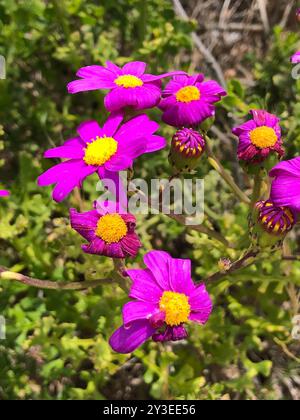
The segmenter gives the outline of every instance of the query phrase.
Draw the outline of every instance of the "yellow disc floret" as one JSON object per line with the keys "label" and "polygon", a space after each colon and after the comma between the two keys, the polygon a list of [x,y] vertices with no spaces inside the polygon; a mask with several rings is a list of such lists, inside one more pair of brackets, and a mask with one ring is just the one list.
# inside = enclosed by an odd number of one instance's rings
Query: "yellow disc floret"
{"label": "yellow disc floret", "polygon": [[190,314],[191,309],[188,301],[188,297],[182,293],[178,293],[170,291],[165,291],[162,296],[159,303],[159,307],[162,312],[165,312],[165,323],[171,326],[178,325],[182,323],[187,322]]}
{"label": "yellow disc floret", "polygon": [[176,100],[180,102],[188,103],[197,100],[199,100],[201,95],[199,89],[195,86],[189,85],[191,86],[186,86],[180,89],[176,92]]}
{"label": "yellow disc floret", "polygon": [[95,233],[101,239],[108,244],[117,243],[126,236],[128,230],[125,222],[122,217],[118,214],[107,214],[99,219]]}
{"label": "yellow disc floret", "polygon": [[89,165],[95,165],[100,166],[107,162],[112,156],[114,156],[117,151],[118,146],[118,142],[114,138],[110,137],[96,137],[96,139],[91,142],[86,145],[88,146],[84,149],[85,153],[83,158],[85,162]]}
{"label": "yellow disc floret", "polygon": [[118,86],[121,86],[126,88],[130,88],[139,87],[143,85],[143,81],[139,78],[137,76],[131,75],[127,74],[129,75],[122,75],[116,78],[114,81]]}
{"label": "yellow disc floret", "polygon": [[252,143],[252,144],[261,149],[271,147],[275,145],[278,139],[278,138],[274,129],[270,127],[266,126],[262,126],[254,129],[250,132],[250,139]]}

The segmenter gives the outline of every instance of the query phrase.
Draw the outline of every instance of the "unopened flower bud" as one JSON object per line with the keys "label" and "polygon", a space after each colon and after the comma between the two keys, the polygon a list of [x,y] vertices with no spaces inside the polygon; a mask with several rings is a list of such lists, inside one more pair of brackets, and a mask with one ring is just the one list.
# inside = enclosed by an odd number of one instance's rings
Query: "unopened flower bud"
{"label": "unopened flower bud", "polygon": [[179,172],[190,172],[195,169],[202,154],[203,154],[205,147],[205,141],[200,133],[191,128],[183,128],[178,130],[173,137],[171,145],[171,149],[169,157],[169,161],[174,169]]}

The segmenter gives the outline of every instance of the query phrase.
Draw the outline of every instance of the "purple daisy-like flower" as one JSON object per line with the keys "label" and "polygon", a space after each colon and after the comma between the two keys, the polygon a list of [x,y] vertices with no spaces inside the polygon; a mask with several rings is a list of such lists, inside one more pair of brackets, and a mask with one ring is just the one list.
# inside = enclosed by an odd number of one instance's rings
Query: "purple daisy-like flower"
{"label": "purple daisy-like flower", "polygon": [[97,172],[101,178],[105,178],[107,173],[111,173],[125,170],[133,166],[133,160],[144,153],[150,153],[161,149],[166,146],[166,140],[162,137],[153,134],[159,128],[159,124],[151,120],[145,115],[140,115],[133,118],[121,125],[123,118],[123,113],[115,113],[110,115],[103,127],[101,128],[96,121],[85,122],[80,125],[77,130],[79,136],[66,141],[62,146],[48,150],[44,155],[47,158],[58,158],[69,159],[49,169],[38,178],[38,186],[45,186],[56,184],[52,194],[55,201],[60,202],[76,187],[81,187],[83,180],[90,175]]}
{"label": "purple daisy-like flower", "polygon": [[256,203],[256,207],[258,211],[258,220],[265,231],[266,230],[268,233],[279,236],[284,235],[290,231],[293,227],[295,223],[295,216],[291,210],[287,207],[279,206],[281,207],[276,206],[271,200],[265,201],[260,201]]}
{"label": "purple daisy-like flower", "polygon": [[292,55],[290,59],[291,63],[296,64],[300,63],[300,51],[297,51],[296,53]]}
{"label": "purple daisy-like flower", "polygon": [[102,211],[98,204],[97,209],[82,213],[77,212],[75,209],[70,209],[70,219],[72,228],[74,229],[90,243],[82,245],[83,251],[87,253],[101,255],[113,258],[118,258],[135,257],[141,245],[138,235],[135,233],[136,219],[132,214],[119,213],[114,203],[106,203],[112,206],[102,206]]}
{"label": "purple daisy-like flower", "polygon": [[0,196],[2,197],[6,197],[10,195],[10,192],[7,190],[0,190]]}
{"label": "purple daisy-like flower", "polygon": [[279,123],[280,119],[264,110],[251,110],[250,112],[253,118],[240,126],[236,127],[232,130],[233,134],[239,137],[238,154],[238,158],[241,160],[253,163],[259,163],[266,159],[271,152],[275,152],[281,157],[284,153],[284,149],[282,148],[281,129]]}
{"label": "purple daisy-like flower", "polygon": [[206,323],[212,310],[212,302],[204,285],[195,285],[191,278],[191,260],[175,259],[165,252],[161,251],[151,251],[144,256],[145,269],[131,269],[126,271],[133,282],[129,296],[134,299],[123,306],[123,325],[113,333],[110,339],[110,345],[118,353],[129,353],[133,351],[151,337],[155,341],[175,341],[187,338],[187,333],[184,324],[191,321],[202,325]]}
{"label": "purple daisy-like flower", "polygon": [[297,157],[290,160],[279,162],[269,173],[270,178],[271,177],[275,179],[272,181],[270,198],[276,206],[280,206],[287,207],[296,212],[300,212],[300,157]]}
{"label": "purple daisy-like flower", "polygon": [[197,74],[192,76],[185,75],[175,76],[166,86],[163,92],[159,108],[163,111],[162,120],[169,125],[177,127],[188,126],[194,126],[215,115],[215,103],[220,101],[221,97],[226,95],[226,91],[215,81],[211,80],[204,82],[204,78],[203,74]]}
{"label": "purple daisy-like flower", "polygon": [[97,65],[88,66],[80,69],[77,74],[81,79],[70,82],[67,87],[69,93],[73,94],[78,92],[102,89],[106,89],[110,90],[104,100],[105,107],[109,111],[115,111],[125,107],[129,107],[138,110],[156,107],[160,100],[161,94],[160,80],[166,77],[172,76],[176,74],[186,74],[181,71],[170,72],[159,75],[145,74],[146,63],[138,61],[127,63],[121,68],[107,60],[106,67]]}

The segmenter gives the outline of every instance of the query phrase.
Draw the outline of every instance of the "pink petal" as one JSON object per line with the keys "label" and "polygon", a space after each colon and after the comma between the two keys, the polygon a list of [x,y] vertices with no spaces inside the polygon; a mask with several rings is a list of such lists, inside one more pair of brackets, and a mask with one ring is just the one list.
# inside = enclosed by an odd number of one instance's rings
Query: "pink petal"
{"label": "pink petal", "polygon": [[46,158],[53,158],[76,159],[81,159],[84,155],[84,147],[86,146],[84,142],[78,137],[78,138],[71,139],[67,141],[61,146],[47,150],[44,154],[45,159]]}
{"label": "pink petal", "polygon": [[116,172],[125,170],[132,166],[133,162],[132,158],[128,156],[123,155],[118,151],[116,155],[112,157],[109,161],[104,164],[105,169],[112,172]]}
{"label": "pink petal", "polygon": [[162,295],[163,291],[157,283],[153,276],[149,270],[131,269],[126,271],[133,283],[130,292],[129,297],[147,302],[158,303]]}
{"label": "pink petal", "polygon": [[67,87],[68,93],[74,94],[79,92],[95,90],[102,89],[108,89],[113,87],[113,84],[110,82],[103,82],[98,78],[88,78],[86,79],[80,79],[72,81],[73,82],[68,83]]}
{"label": "pink petal", "polygon": [[140,319],[148,320],[154,313],[158,311],[158,310],[157,306],[151,303],[138,301],[131,301],[124,305],[122,310],[124,326],[128,327],[131,322]]}
{"label": "pink petal", "polygon": [[42,174],[38,179],[38,186],[46,186],[54,183],[58,183],[57,184],[53,191],[52,195],[55,201],[59,202],[63,200],[75,187],[80,187],[82,182],[87,176],[91,174],[98,169],[93,166],[88,166],[81,160],[72,160],[65,162],[61,163],[51,168]]}
{"label": "pink petal", "polygon": [[163,78],[170,77],[177,75],[186,75],[186,73],[182,71],[173,71],[165,73],[159,75],[145,74],[142,77],[143,82],[150,82],[160,80]]}
{"label": "pink petal", "polygon": [[120,140],[125,141],[130,137],[137,139],[151,135],[159,129],[159,124],[149,119],[148,115],[143,114],[135,117],[131,119],[122,125],[116,134],[116,139]]}
{"label": "pink petal", "polygon": [[96,210],[94,210],[82,213],[77,212],[76,209],[72,208],[70,210],[70,220],[72,228],[78,232],[82,236],[89,241],[93,240],[95,237],[95,230],[97,226],[97,223],[100,217]]}
{"label": "pink petal", "polygon": [[133,232],[132,233],[128,233],[120,242],[123,251],[126,256],[136,257],[137,254],[142,245],[137,234]]}
{"label": "pink petal", "polygon": [[95,121],[87,121],[82,123],[81,123],[77,129],[77,131],[81,138],[83,140],[87,143],[96,138],[97,136],[102,137],[103,135],[103,131],[100,127],[98,123]]}
{"label": "pink petal", "polygon": [[106,64],[107,68],[118,76],[118,75],[122,75],[122,69],[115,64],[110,61],[106,61]]}
{"label": "pink petal", "polygon": [[168,260],[169,266],[169,278],[171,290],[178,293],[183,293],[189,295],[195,290],[195,286],[192,280],[191,275],[191,261],[187,259],[178,259],[172,258]]}
{"label": "pink petal", "polygon": [[146,64],[145,62],[137,61],[132,61],[134,62],[130,62],[124,65],[122,69],[122,73],[125,75],[127,74],[134,75],[138,77],[144,74],[146,68]]}
{"label": "pink petal", "polygon": [[122,121],[124,116],[122,112],[113,112],[108,118],[103,126],[102,130],[105,135],[109,137],[113,137],[118,128]]}
{"label": "pink petal", "polygon": [[160,136],[154,135],[150,136],[149,135],[147,142],[147,148],[145,152],[145,153],[149,153],[160,150],[166,147],[167,146],[167,142],[165,138]]}
{"label": "pink petal", "polygon": [[80,69],[78,71],[76,74],[78,77],[85,78],[89,78],[97,80],[101,83],[104,89],[110,89],[114,87],[114,83],[113,83],[116,77],[116,74],[108,69],[102,66],[94,65],[90,65],[92,66],[87,66]]}
{"label": "pink petal", "polygon": [[85,244],[81,247],[84,252],[90,254],[98,255],[102,255],[109,256],[104,253],[105,249],[105,242],[100,238],[99,237],[95,237],[89,244]]}
{"label": "pink petal", "polygon": [[119,353],[123,353],[123,354],[132,352],[138,348],[142,344],[150,337],[155,333],[155,329],[151,327],[148,321],[144,320],[138,320],[132,323],[130,327],[126,328],[123,326],[116,330],[110,338],[109,343],[113,350]]}
{"label": "pink petal", "polygon": [[201,284],[191,293],[189,299],[189,303],[191,307],[191,312],[190,319],[196,322],[205,323],[209,317],[212,310],[212,302],[210,296],[206,290],[205,285]]}
{"label": "pink petal", "polygon": [[149,268],[159,286],[164,290],[170,290],[169,275],[169,260],[172,258],[169,254],[163,251],[149,251],[144,257],[144,261],[145,265]]}

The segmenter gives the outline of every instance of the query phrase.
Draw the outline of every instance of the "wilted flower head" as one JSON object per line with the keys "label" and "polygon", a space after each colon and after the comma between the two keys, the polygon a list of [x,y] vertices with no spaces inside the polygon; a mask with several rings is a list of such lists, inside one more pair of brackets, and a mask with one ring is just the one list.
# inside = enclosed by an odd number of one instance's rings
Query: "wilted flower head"
{"label": "wilted flower head", "polygon": [[101,211],[101,206],[97,205],[97,209],[82,213],[77,212],[75,209],[70,209],[70,219],[72,228],[76,230],[84,238],[90,243],[82,245],[83,251],[90,254],[95,254],[115,258],[135,257],[141,245],[139,238],[135,232],[136,220],[134,216],[130,214],[118,211],[118,204],[106,202],[106,207],[104,204]]}
{"label": "wilted flower head", "polygon": [[177,74],[185,74],[181,71],[170,72],[159,75],[145,74],[146,63],[138,61],[127,63],[121,68],[107,60],[106,67],[95,65],[84,67],[77,72],[77,76],[81,78],[68,84],[68,89],[69,93],[74,93],[91,90],[106,89],[111,91],[106,96],[104,100],[105,107],[109,111],[115,111],[125,107],[131,107],[138,110],[155,107],[159,103],[161,94],[160,79]]}
{"label": "wilted flower head", "polygon": [[300,51],[298,51],[293,55],[292,55],[290,59],[291,63],[296,64],[300,63]]}
{"label": "wilted flower head", "polygon": [[282,147],[281,130],[279,123],[280,120],[275,115],[271,114],[264,110],[253,110],[250,111],[253,118],[245,123],[237,127],[232,130],[233,134],[239,137],[238,154],[238,159],[251,163],[260,163],[268,157],[270,153],[274,152],[281,156],[285,153]]}
{"label": "wilted flower head", "polygon": [[295,223],[295,217],[292,211],[287,207],[277,206],[270,200],[265,201],[260,201],[256,203],[256,207],[258,211],[258,220],[264,230],[271,234],[279,236],[284,235],[290,231],[293,227]]}
{"label": "wilted flower head", "polygon": [[290,160],[279,162],[269,173],[270,178],[271,177],[275,179],[272,181],[270,198],[276,206],[289,207],[293,211],[300,212],[300,157],[297,157]]}
{"label": "wilted flower head", "polygon": [[224,89],[215,81],[211,80],[204,82],[204,78],[203,74],[197,74],[193,76],[182,75],[180,76],[174,76],[172,80],[167,84],[163,92],[161,101],[158,107],[163,110],[162,120],[166,123],[175,127],[190,126],[194,126],[215,115],[215,103],[219,101],[226,93]]}
{"label": "wilted flower head", "polygon": [[88,176],[98,171],[100,177],[104,178],[107,171],[112,172],[117,172],[127,169],[133,165],[133,160],[142,154],[159,150],[165,147],[167,141],[162,137],[153,134],[160,127],[156,122],[152,121],[145,115],[140,115],[133,118],[122,125],[123,113],[115,113],[110,115],[102,129],[95,120],[83,123],[78,127],[77,131],[79,136],[72,139],[68,140],[61,146],[47,151],[44,156],[47,158],[61,158],[70,160],[61,163],[49,169],[38,178],[38,185],[43,186],[56,184],[52,194],[54,199],[59,202],[63,200],[75,187],[81,187],[83,180]]}
{"label": "wilted flower head", "polygon": [[183,172],[187,172],[193,170],[197,165],[200,158],[204,151],[205,147],[205,141],[200,133],[191,128],[182,128],[175,133],[172,139],[171,148],[169,158],[171,164],[176,171]]}
{"label": "wilted flower head", "polygon": [[187,332],[184,326],[189,320],[204,325],[209,318],[212,308],[212,303],[204,285],[195,286],[191,278],[191,260],[175,259],[165,252],[161,251],[152,251],[145,255],[144,260],[147,269],[132,269],[126,271],[133,283],[129,295],[134,300],[127,303],[123,308],[123,325],[110,337],[110,346],[119,353],[128,353],[133,351],[151,337],[156,341],[177,341],[187,337]]}

